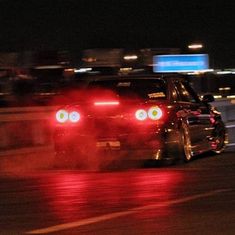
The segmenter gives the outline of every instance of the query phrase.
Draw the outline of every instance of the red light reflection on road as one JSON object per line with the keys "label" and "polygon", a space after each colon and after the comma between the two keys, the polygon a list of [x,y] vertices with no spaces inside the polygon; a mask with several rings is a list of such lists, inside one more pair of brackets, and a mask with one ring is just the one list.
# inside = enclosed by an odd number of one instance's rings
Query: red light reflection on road
{"label": "red light reflection on road", "polygon": [[[49,210],[56,215],[58,219],[64,222],[70,222],[76,220],[109,213],[123,211],[142,206],[159,203],[160,204],[168,200],[175,198],[177,194],[176,188],[182,181],[182,176],[180,172],[168,171],[153,171],[148,171],[115,172],[111,173],[62,173],[49,178],[45,182],[41,182],[41,189],[46,198],[47,198]],[[169,214],[169,207],[165,206],[159,208],[158,215],[165,215]]]}

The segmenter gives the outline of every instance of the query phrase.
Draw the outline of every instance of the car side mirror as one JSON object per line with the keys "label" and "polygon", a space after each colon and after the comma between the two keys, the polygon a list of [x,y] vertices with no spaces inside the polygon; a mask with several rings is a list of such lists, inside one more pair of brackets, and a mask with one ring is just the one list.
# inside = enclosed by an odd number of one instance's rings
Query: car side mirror
{"label": "car side mirror", "polygon": [[208,103],[216,101],[215,100],[213,95],[211,94],[206,94],[205,96],[204,94],[202,101]]}

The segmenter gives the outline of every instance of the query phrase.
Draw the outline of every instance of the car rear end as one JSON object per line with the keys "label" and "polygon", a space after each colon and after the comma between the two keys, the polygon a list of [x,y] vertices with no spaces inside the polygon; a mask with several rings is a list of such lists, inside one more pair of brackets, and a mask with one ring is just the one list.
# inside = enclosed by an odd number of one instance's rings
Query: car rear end
{"label": "car rear end", "polygon": [[163,151],[165,144],[165,129],[168,124],[169,116],[169,105],[166,92],[166,85],[164,80],[158,79],[153,79],[149,80],[145,79],[129,79],[119,80],[98,81],[92,82],[80,97],[80,102],[64,107],[56,112],[56,128],[54,136],[56,152],[75,153],[79,159],[79,154],[93,154],[99,152],[108,152],[119,157],[124,156],[125,159],[141,160],[154,159],[159,159]]}

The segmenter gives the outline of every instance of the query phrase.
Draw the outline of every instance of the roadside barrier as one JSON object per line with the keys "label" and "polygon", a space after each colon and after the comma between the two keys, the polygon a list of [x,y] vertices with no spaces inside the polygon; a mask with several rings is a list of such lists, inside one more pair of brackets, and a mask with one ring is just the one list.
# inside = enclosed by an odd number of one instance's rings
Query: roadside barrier
{"label": "roadside barrier", "polygon": [[213,106],[217,107],[218,111],[220,111],[222,115],[222,118],[225,123],[230,122],[235,122],[235,100],[225,99],[223,100],[219,100],[212,103]]}
{"label": "roadside barrier", "polygon": [[0,109],[0,155],[22,154],[26,152],[38,150],[48,149],[52,149],[53,144],[52,137],[52,130],[51,121],[53,118],[53,114],[57,107],[46,107],[24,107],[8,108]]}

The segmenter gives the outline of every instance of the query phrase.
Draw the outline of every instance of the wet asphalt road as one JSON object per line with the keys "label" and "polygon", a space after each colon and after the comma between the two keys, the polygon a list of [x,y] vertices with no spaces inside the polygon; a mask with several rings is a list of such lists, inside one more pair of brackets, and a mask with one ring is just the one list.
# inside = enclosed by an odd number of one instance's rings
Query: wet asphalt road
{"label": "wet asphalt road", "polygon": [[153,168],[145,168],[131,167],[127,169],[120,169],[105,171],[92,171],[61,169],[53,169],[33,171],[1,172],[0,177],[0,235],[29,234],[66,234],[70,235],[77,234],[111,235],[150,234],[235,234],[235,149],[230,148],[220,156],[203,156],[188,164]]}

